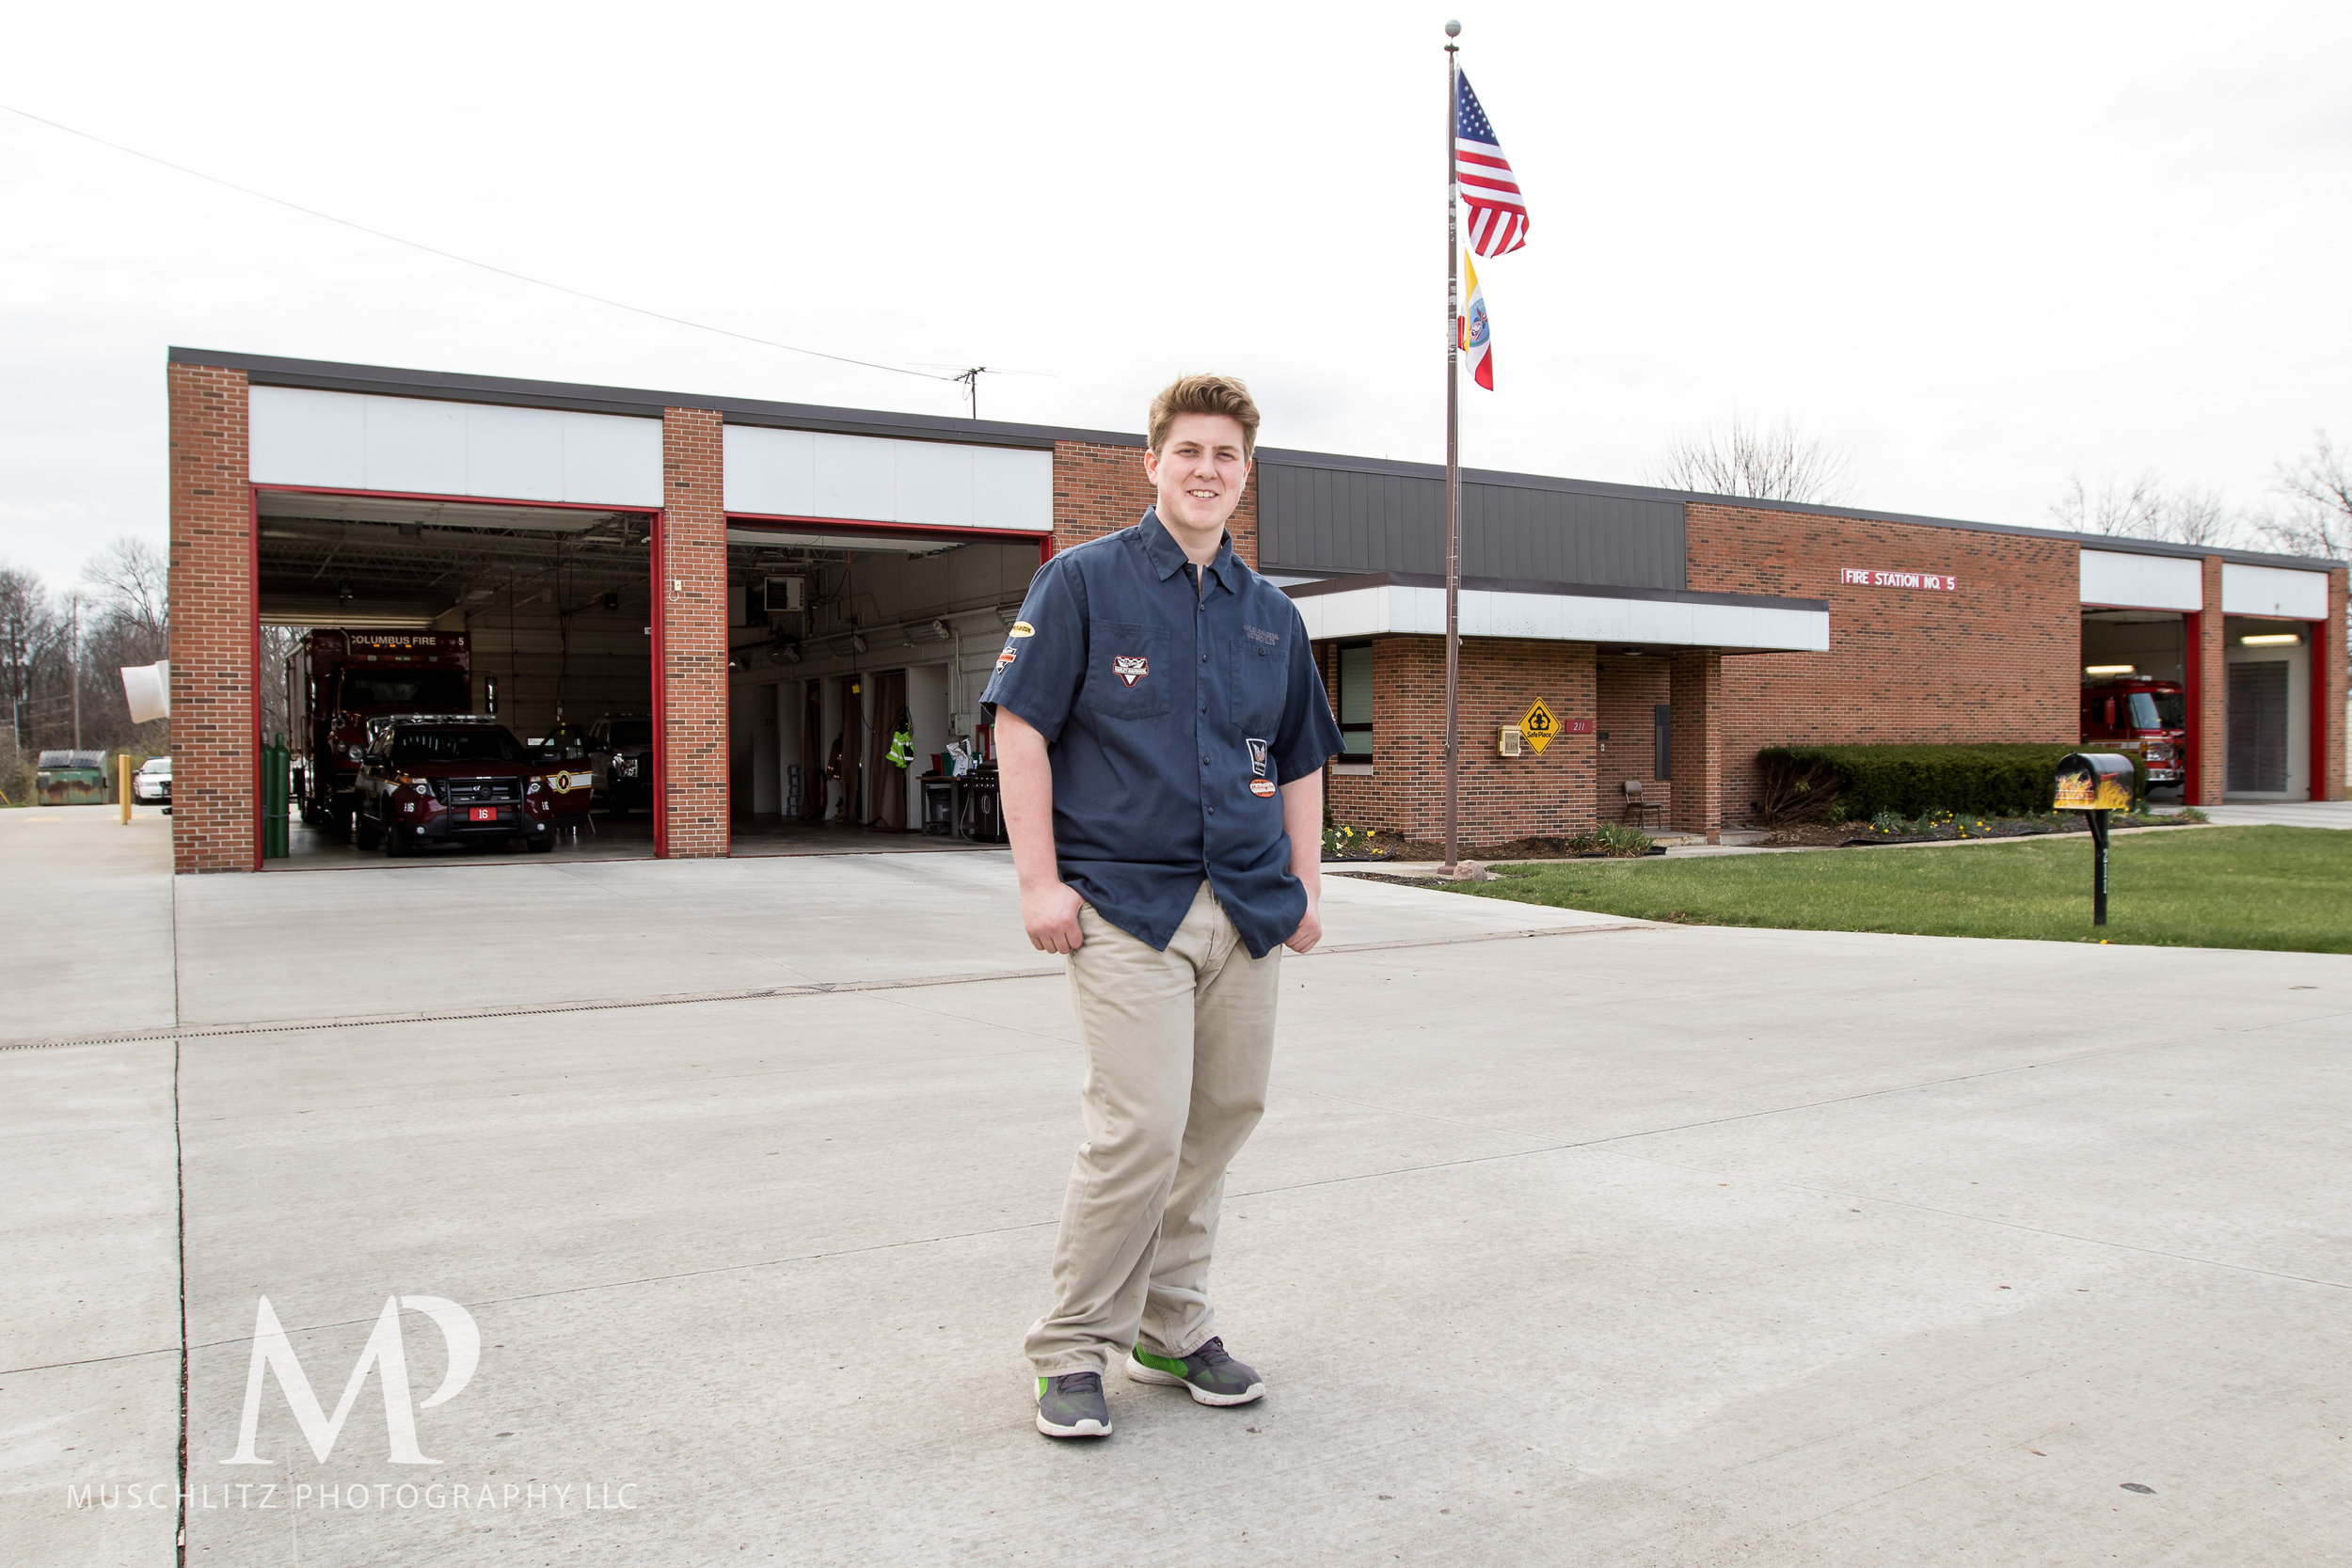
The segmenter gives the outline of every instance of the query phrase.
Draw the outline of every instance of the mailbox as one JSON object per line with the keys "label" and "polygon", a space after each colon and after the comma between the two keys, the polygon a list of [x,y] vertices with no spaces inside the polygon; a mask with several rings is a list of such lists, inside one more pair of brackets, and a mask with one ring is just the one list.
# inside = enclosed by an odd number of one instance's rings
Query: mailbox
{"label": "mailbox", "polygon": [[2132,759],[2124,754],[2092,752],[2069,754],[2060,761],[2056,770],[2054,809],[2064,811],[2130,811],[2134,805],[2136,774]]}
{"label": "mailbox", "polygon": [[2136,771],[2132,758],[2119,753],[2072,753],[2061,759],[2055,771],[2054,809],[2080,811],[2086,813],[2093,843],[2093,927],[2102,927],[2107,924],[2108,882],[2108,812],[2132,810],[2136,792]]}

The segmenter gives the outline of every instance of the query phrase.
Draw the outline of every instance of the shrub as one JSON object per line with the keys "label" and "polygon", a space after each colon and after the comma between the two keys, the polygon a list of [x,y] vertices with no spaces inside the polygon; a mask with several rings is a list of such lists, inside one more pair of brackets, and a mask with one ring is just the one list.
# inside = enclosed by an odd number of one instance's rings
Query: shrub
{"label": "shrub", "polygon": [[[2039,815],[2053,809],[2055,766],[2066,755],[2083,748],[2078,744],[1984,744],[1963,745],[1797,746],[1766,748],[1756,755],[1766,799],[1820,800],[1828,792],[1849,820],[1892,813],[1909,819],[1944,810],[1977,816]],[[2137,793],[2145,792],[2145,764],[2135,758]],[[1812,786],[1800,793],[1792,785],[1801,779]]]}

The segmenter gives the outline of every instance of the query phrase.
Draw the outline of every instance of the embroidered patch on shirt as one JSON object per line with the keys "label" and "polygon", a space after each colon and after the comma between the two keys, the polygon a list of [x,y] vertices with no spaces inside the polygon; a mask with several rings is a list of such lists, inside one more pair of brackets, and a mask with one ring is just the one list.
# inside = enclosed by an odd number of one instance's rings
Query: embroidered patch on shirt
{"label": "embroidered patch on shirt", "polygon": [[1269,751],[1269,740],[1246,737],[1245,743],[1249,754],[1253,775],[1263,779],[1266,771]]}
{"label": "embroidered patch on shirt", "polygon": [[1025,621],[1020,621],[1013,624],[1010,629],[1010,636],[1015,639],[1026,638],[1035,635],[1035,626]]}
{"label": "embroidered patch on shirt", "polygon": [[1279,645],[1281,640],[1279,634],[1245,623],[1243,629],[1247,636],[1262,643],[1269,645]]}
{"label": "embroidered patch on shirt", "polygon": [[1000,668],[1013,663],[1017,657],[1017,650],[1009,641],[1001,652],[996,660],[996,665]]}
{"label": "embroidered patch on shirt", "polygon": [[1271,798],[1277,791],[1277,785],[1270,780],[1263,778],[1255,778],[1249,783],[1252,793],[1260,797]]}
{"label": "embroidered patch on shirt", "polygon": [[1143,656],[1113,656],[1113,673],[1130,689],[1149,673],[1148,658]]}

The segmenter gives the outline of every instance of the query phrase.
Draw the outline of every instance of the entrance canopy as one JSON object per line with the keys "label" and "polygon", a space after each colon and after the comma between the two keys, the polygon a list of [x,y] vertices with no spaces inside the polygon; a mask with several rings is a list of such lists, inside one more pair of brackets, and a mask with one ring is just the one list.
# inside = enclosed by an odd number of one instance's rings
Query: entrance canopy
{"label": "entrance canopy", "polygon": [[[1729,652],[1825,652],[1829,646],[1829,608],[1826,600],[1465,578],[1460,588],[1459,625],[1462,637],[1569,641],[1649,648],[1705,647]],[[1375,573],[1291,585],[1285,590],[1297,605],[1311,641],[1394,635],[1445,635],[1445,586],[1441,577],[1404,573]]]}

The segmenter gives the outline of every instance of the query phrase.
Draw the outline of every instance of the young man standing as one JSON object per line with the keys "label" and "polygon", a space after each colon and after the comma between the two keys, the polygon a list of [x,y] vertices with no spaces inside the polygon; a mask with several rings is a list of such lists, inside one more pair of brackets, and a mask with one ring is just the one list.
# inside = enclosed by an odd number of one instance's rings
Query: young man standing
{"label": "young man standing", "polygon": [[1144,469],[1158,497],[1137,525],[1068,550],[1040,569],[981,701],[995,720],[1003,807],[1021,888],[1023,921],[1033,946],[1066,956],[1087,1067],[1081,1100],[1087,1134],[1071,1173],[1055,1256],[1053,1308],[1028,1333],[1040,1432],[1060,1437],[1105,1436],[1112,1430],[1101,1380],[1118,1356],[1134,1381],[1184,1386],[1204,1405],[1242,1405],[1262,1397],[1264,1384],[1216,1338],[1206,1286],[1227,1165],[1263,1115],[1281,954],[1317,942],[1323,765],[1341,743],[1297,610],[1285,595],[1235,559],[1227,527],[1248,482],[1260,414],[1238,380],[1201,374],[1178,379],[1152,402]]}

